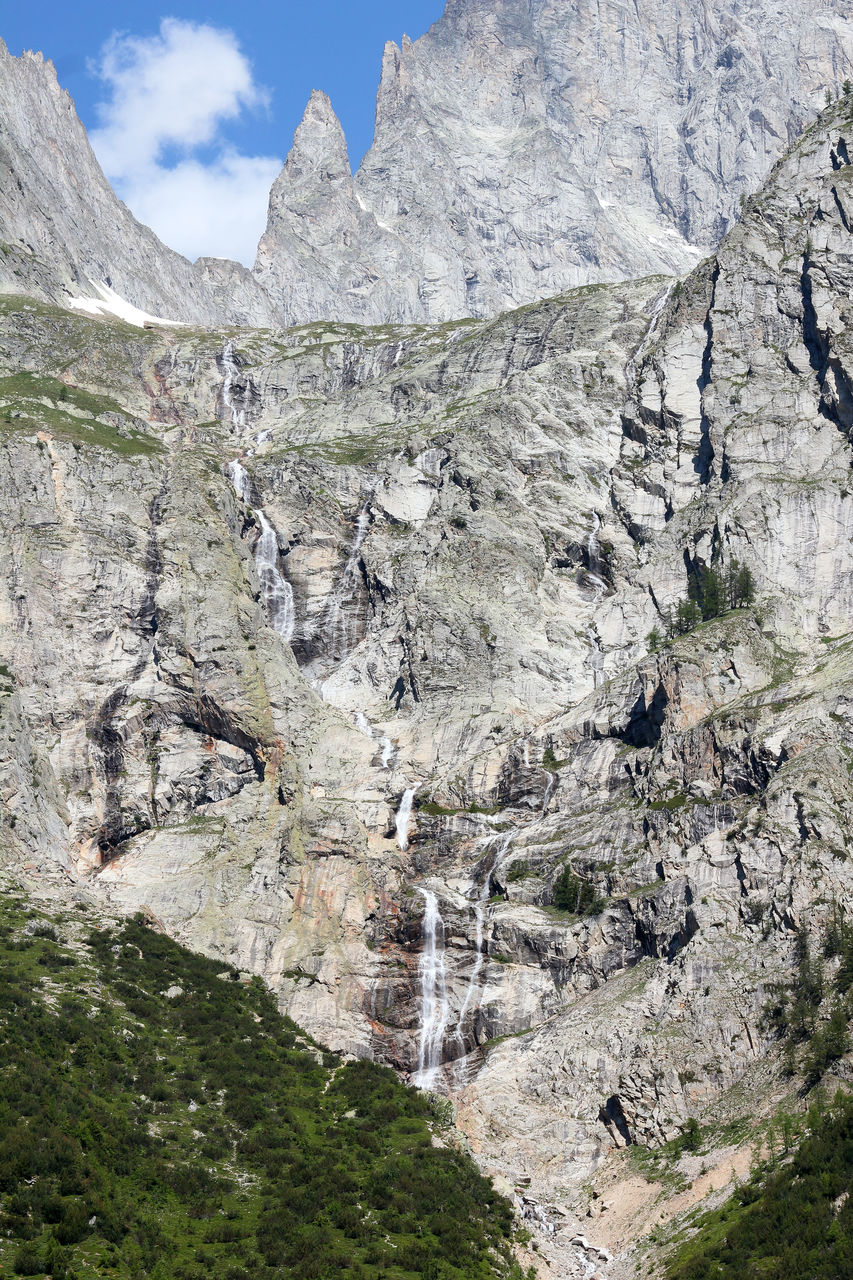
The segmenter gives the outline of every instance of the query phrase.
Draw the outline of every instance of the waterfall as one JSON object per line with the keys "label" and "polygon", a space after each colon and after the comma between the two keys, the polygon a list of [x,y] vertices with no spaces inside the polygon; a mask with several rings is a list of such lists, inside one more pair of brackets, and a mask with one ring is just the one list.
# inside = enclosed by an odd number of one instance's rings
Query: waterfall
{"label": "waterfall", "polygon": [[663,313],[676,285],[674,281],[669,284],[664,292],[655,303],[650,318],[650,322],[645,335],[635,353],[628,362],[625,372],[630,391],[630,384],[634,381],[641,361],[650,347],[655,336]]}
{"label": "waterfall", "polygon": [[608,585],[600,575],[601,562],[600,545],[598,536],[601,526],[601,520],[597,513],[593,512],[592,526],[587,539],[587,557],[589,566],[587,576],[595,588],[598,596],[608,591]]}
{"label": "waterfall", "polygon": [[444,1036],[449,1016],[447,993],[443,922],[439,910],[436,895],[430,890],[418,888],[426,903],[422,926],[423,946],[418,966],[421,988],[421,1027],[419,1043],[418,1068],[415,1083],[425,1089],[432,1087],[438,1069],[441,1065]]}
{"label": "waterfall", "polygon": [[551,770],[547,770],[548,779],[546,784],[541,811],[543,815],[547,812],[548,806],[556,784],[556,776]]}
{"label": "waterfall", "polygon": [[372,740],[374,739],[373,730],[365,714],[361,711],[357,711],[354,717],[355,723],[360,732]]}
{"label": "waterfall", "polygon": [[292,588],[278,568],[279,552],[277,534],[261,508],[255,512],[261,528],[261,534],[255,547],[255,559],[272,628],[288,642],[292,637],[295,625],[295,608]]}
{"label": "waterfall", "polygon": [[386,736],[379,738],[373,726],[367,718],[363,711],[358,710],[354,715],[354,721],[359,731],[374,742],[378,742],[381,753],[380,759],[381,767],[385,770],[389,770],[395,753],[395,749],[391,740]]}
{"label": "waterfall", "polygon": [[229,414],[232,426],[236,431],[243,430],[246,425],[246,410],[238,405],[234,396],[234,389],[236,381],[240,374],[240,370],[234,356],[234,339],[226,341],[222,356],[222,363],[225,373],[222,388],[222,400]]}
{"label": "waterfall", "polygon": [[251,482],[247,471],[239,461],[235,459],[226,467],[227,474],[237,494],[246,505],[250,505],[251,495]]}
{"label": "waterfall", "polygon": [[484,938],[487,908],[490,895],[492,878],[498,871],[509,849],[514,833],[510,832],[506,836],[492,859],[488,863],[478,891],[476,885],[476,880],[472,883],[475,923],[475,960],[456,1026],[455,1038],[463,1056],[465,1052],[463,1033],[465,1019],[477,993],[480,988],[480,979],[484,964]]}
{"label": "waterfall", "polygon": [[413,808],[414,799],[417,788],[409,788],[404,791],[400,806],[396,816],[396,830],[398,843],[401,851],[406,852],[409,846],[409,829]]}
{"label": "waterfall", "polygon": [[[256,508],[253,513],[261,531],[254,549],[254,557],[267,614],[271,627],[287,642],[291,640],[295,627],[295,607],[292,587],[279,569],[279,551],[277,534],[262,508]],[[227,466],[227,474],[238,496],[249,508],[251,497],[251,480],[246,470],[238,460],[234,460]]]}
{"label": "waterfall", "polygon": [[357,518],[355,535],[345,567],[331,597],[323,630],[324,649],[332,662],[342,661],[352,647],[355,631],[356,620],[353,607],[360,581],[359,560],[361,549],[367,534],[370,522],[369,504],[365,503]]}

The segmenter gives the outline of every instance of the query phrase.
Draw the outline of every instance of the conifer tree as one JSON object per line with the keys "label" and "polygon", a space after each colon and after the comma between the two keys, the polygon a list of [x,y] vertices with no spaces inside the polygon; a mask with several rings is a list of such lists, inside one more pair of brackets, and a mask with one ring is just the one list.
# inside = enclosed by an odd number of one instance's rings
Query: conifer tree
{"label": "conifer tree", "polygon": [[755,599],[755,590],[754,579],[750,569],[745,565],[740,567],[737,576],[737,589],[738,607],[748,607],[752,605]]}

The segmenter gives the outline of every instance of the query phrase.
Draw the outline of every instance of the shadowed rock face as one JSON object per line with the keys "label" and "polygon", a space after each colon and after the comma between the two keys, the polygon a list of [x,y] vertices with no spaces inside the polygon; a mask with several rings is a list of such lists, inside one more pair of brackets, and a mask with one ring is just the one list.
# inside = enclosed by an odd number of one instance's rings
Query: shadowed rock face
{"label": "shadowed rock face", "polygon": [[836,88],[853,67],[853,32],[846,9],[834,0],[820,0],[806,15],[796,3],[731,6],[730,0],[702,4],[614,3],[451,0],[441,20],[420,40],[385,47],[374,143],[352,181],[339,124],[322,94],[313,96],[284,170],[272,190],[268,229],[260,244],[255,273],[291,321],[333,317],[366,323],[485,316],[588,282],[685,271],[716,245],[738,212],[740,198],[753,192],[820,103],[826,87]]}
{"label": "shadowed rock face", "polygon": [[[327,323],[280,331],[140,331],[23,299],[0,299],[0,532],[8,552],[0,570],[0,851],[6,874],[39,879],[60,898],[82,880],[118,911],[146,908],[183,940],[265,977],[290,1013],[326,1042],[412,1070],[420,1064],[425,903],[442,917],[429,967],[442,1030],[439,1075],[484,1166],[533,1180],[531,1196],[585,1211],[581,1184],[624,1142],[660,1143],[740,1090],[761,1098],[778,1056],[760,1017],[769,986],[791,972],[794,927],[818,929],[835,902],[851,908],[849,763],[853,749],[853,491],[850,441],[853,119],[849,102],[831,107],[784,157],[715,256],[678,285],[663,277],[579,289],[489,321],[369,328]],[[752,569],[758,600],[651,652],[647,638],[699,569],[736,558]],[[274,631],[256,561],[260,514],[296,603],[292,645]],[[588,892],[583,915],[554,909],[555,886],[567,870]],[[403,850],[394,816],[413,789],[415,809]],[[320,102],[331,167],[340,145]]]}

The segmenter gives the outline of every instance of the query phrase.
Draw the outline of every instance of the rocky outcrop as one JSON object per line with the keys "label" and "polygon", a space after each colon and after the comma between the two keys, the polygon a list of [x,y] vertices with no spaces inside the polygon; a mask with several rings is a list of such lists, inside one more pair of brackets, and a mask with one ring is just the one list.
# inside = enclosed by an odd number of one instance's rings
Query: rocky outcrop
{"label": "rocky outcrop", "polygon": [[372,148],[353,177],[342,130],[325,94],[314,93],[271,195],[268,222],[253,271],[211,258],[191,264],[162,245],[115,197],[102,174],[71,101],[39,54],[13,59],[0,44],[0,289],[127,316],[130,303],[140,324],[158,318],[199,324],[274,325],[333,320],[363,324],[433,322],[488,316],[588,283],[686,272],[715,247],[748,196],[822,103],[853,71],[853,27],[838,0],[820,0],[807,21],[792,0],[732,14],[728,0],[702,5],[530,4],[517,0],[450,0],[442,17],[420,41],[386,46]]}
{"label": "rocky outcrop", "polygon": [[[15,59],[0,39],[0,292],[30,295],[67,306],[72,300],[104,302],[104,289],[147,315],[191,323],[270,323],[275,312],[249,273],[235,264],[212,264],[196,267],[166,246],[117,199],[101,170],[69,95],[60,88],[53,65],[30,52]],[[232,303],[233,273],[242,277]]]}

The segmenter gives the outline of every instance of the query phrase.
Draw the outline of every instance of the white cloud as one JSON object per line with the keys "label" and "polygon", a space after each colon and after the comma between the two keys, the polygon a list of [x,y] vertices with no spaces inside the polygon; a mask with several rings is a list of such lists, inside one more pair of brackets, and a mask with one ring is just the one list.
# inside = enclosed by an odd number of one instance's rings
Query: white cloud
{"label": "white cloud", "polygon": [[[158,35],[147,39],[117,34],[106,44],[94,69],[111,86],[111,99],[99,106],[100,126],[90,137],[102,167],[136,217],[153,228],[164,242],[191,258],[203,255],[232,257],[251,266],[265,224],[269,191],[282,163],[277,157],[242,156],[224,143],[220,130],[223,122],[237,118],[245,110],[267,106],[267,94],[254,81],[251,67],[231,31],[174,19],[164,19]],[[174,164],[164,159],[167,149],[179,152]],[[201,146],[209,150],[204,159],[192,153]]]}

